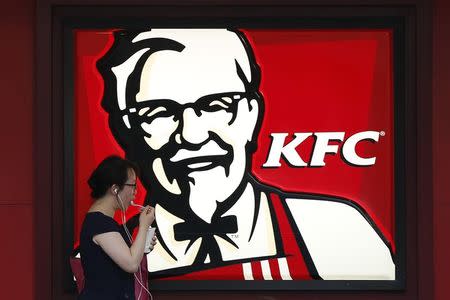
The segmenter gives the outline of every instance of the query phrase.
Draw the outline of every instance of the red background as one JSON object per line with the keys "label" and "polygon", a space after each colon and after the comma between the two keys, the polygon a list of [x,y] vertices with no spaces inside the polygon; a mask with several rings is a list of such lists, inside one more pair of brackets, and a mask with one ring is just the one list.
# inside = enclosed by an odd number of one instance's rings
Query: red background
{"label": "red background", "polygon": [[[394,214],[393,167],[393,140],[392,41],[391,30],[244,30],[253,49],[257,62],[261,68],[261,91],[264,97],[265,112],[258,142],[258,149],[253,158],[252,171],[261,181],[288,191],[316,193],[344,197],[361,205],[371,216],[391,243],[395,224]],[[113,40],[111,32],[94,30],[76,30],[74,47],[75,127],[75,234],[77,238],[85,213],[91,204],[87,179],[94,168],[104,157],[113,153],[124,155],[109,131],[107,115],[100,106],[103,93],[103,81],[96,68],[96,61],[111,47]],[[318,168],[291,168],[282,159],[282,168],[261,168],[268,156],[271,141],[269,133],[288,132],[290,136],[286,142],[290,141],[294,132],[325,132],[334,131],[345,132],[345,138],[357,132],[368,130],[385,131],[378,143],[362,142],[358,144],[357,151],[362,157],[377,157],[375,165],[368,167],[357,167],[346,164],[339,155],[327,155],[325,159],[326,166]],[[313,147],[313,138],[310,138],[297,148],[303,160],[308,161]],[[141,204],[146,193],[140,185],[136,201]],[[135,214],[137,209],[131,208],[127,216]]]}
{"label": "red background", "polygon": [[[4,42],[0,48],[0,57],[4,58],[3,65],[5,72],[1,72],[0,89],[2,93],[1,102],[4,113],[0,119],[0,135],[2,146],[0,160],[3,172],[0,173],[0,181],[4,187],[0,201],[0,234],[4,238],[0,250],[0,264],[3,270],[9,270],[0,274],[0,286],[2,290],[2,298],[30,300],[40,295],[36,290],[35,280],[43,275],[47,282],[50,265],[40,265],[39,269],[31,267],[40,259],[35,257],[34,249],[39,238],[34,233],[35,222],[34,213],[40,201],[33,193],[36,170],[33,160],[33,143],[37,143],[34,132],[34,109],[39,104],[35,100],[35,80],[36,28],[38,24],[35,16],[47,13],[48,5],[47,1],[17,0],[12,2],[4,2],[0,11],[0,32]],[[422,277],[434,277],[431,287],[425,286],[422,292],[422,299],[446,300],[450,298],[448,283],[450,276],[450,236],[448,232],[450,225],[450,192],[449,177],[450,161],[447,156],[450,151],[450,136],[448,132],[450,121],[447,114],[450,110],[450,55],[450,17],[450,2],[443,0],[419,0],[407,2],[414,7],[422,8],[421,13],[432,19],[432,30],[433,58],[424,57],[427,63],[433,64],[433,94],[427,94],[432,110],[432,128],[424,128],[425,134],[433,136],[432,143],[427,145],[431,155],[425,163],[433,167],[431,175],[434,182],[428,205],[434,206],[433,217],[424,221],[433,222],[434,257],[426,258],[426,264],[431,265],[432,272],[423,272]],[[199,299],[198,293],[181,293],[177,296],[166,297],[163,299]],[[277,295],[275,299],[314,298],[314,295],[303,294]],[[242,295],[233,294],[235,299],[268,299],[264,296]],[[211,296],[217,299],[230,299],[229,293],[222,296],[216,293]],[[402,1],[390,0],[382,3],[397,5]],[[358,294],[353,298],[343,294],[345,298],[358,299]],[[328,299],[343,297],[329,295]],[[45,286],[43,290],[48,292],[50,288]],[[428,43],[425,47],[432,47]]]}

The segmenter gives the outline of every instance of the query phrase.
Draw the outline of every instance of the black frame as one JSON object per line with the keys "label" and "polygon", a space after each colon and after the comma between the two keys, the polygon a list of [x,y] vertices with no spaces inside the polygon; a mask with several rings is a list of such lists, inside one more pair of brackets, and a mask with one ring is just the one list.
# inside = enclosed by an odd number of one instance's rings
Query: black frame
{"label": "black frame", "polygon": [[[320,29],[351,29],[355,28],[372,29],[383,28],[392,29],[393,33],[394,105],[394,125],[395,187],[401,187],[404,178],[403,145],[404,130],[401,120],[401,113],[404,109],[405,101],[403,93],[404,87],[403,73],[404,63],[404,23],[400,17],[342,18],[313,17],[291,18],[280,20],[275,20],[264,17],[257,17],[250,20],[241,18],[224,18],[220,20],[207,20],[192,18],[180,19],[173,22],[168,18],[152,20],[130,20],[117,17],[107,20],[100,20],[72,19],[64,25],[64,125],[65,170],[64,175],[64,208],[73,207],[73,124],[73,76],[72,29],[97,29],[118,28],[117,23],[128,29],[140,29],[160,27],[184,28],[197,27],[253,28]],[[396,188],[395,195],[396,228],[395,232],[397,253],[394,257],[396,268],[396,280],[328,280],[294,281],[232,281],[228,280],[196,281],[192,280],[184,281],[149,281],[152,288],[158,290],[250,290],[398,290],[404,288],[405,269],[404,265],[405,247],[403,237],[405,233],[401,229],[405,219],[403,213],[405,199],[402,188]],[[73,245],[73,217],[72,210],[64,211],[64,245]]]}
{"label": "black frame", "polygon": [[[424,126],[419,130],[419,139],[423,140],[429,127],[430,109],[425,98],[430,89],[430,81],[425,76],[431,72],[427,64],[431,50],[422,43],[430,39],[426,32],[429,28],[428,9],[414,1],[405,1],[413,5],[359,6],[332,6],[328,4],[315,6],[287,5],[280,4],[266,5],[198,5],[195,0],[193,5],[148,6],[148,10],[138,6],[111,6],[107,7],[83,6],[53,6],[51,0],[37,7],[38,24],[37,33],[38,46],[37,51],[37,102],[40,106],[35,108],[36,124],[35,132],[38,142],[35,146],[36,172],[35,188],[38,199],[44,202],[36,210],[36,236],[45,242],[36,246],[37,266],[43,254],[52,253],[52,257],[44,260],[43,277],[37,276],[37,295],[47,298],[64,295],[70,298],[71,287],[67,285],[69,277],[68,266],[67,228],[72,232],[72,227],[68,227],[73,219],[71,198],[70,179],[71,169],[71,149],[64,142],[71,130],[64,125],[71,109],[62,99],[70,87],[66,85],[62,88],[62,74],[67,75],[68,69],[63,67],[63,49],[68,49],[63,42],[64,29],[79,23],[90,27],[101,22],[105,28],[111,26],[110,15],[121,16],[123,26],[132,19],[138,18],[137,27],[147,22],[142,19],[148,17],[175,25],[183,19],[197,18],[207,22],[217,22],[217,17],[245,18],[250,23],[258,17],[271,19],[308,17],[325,18],[332,24],[342,17],[350,19],[354,22],[367,22],[368,17],[386,22],[390,18],[402,32],[401,45],[401,54],[395,53],[395,81],[402,86],[395,89],[395,99],[402,98],[402,103],[395,102],[396,122],[396,138],[403,140],[396,147],[396,170],[401,170],[401,176],[395,175],[396,199],[400,195],[403,201],[397,202],[396,213],[403,221],[395,227],[399,253],[403,253],[397,263],[402,271],[394,287],[386,287],[377,280],[369,288],[361,281],[343,281],[336,284],[330,281],[322,281],[331,284],[326,287],[310,286],[310,290],[317,290],[312,297],[323,299],[345,299],[363,296],[369,299],[389,299],[393,298],[414,299],[427,295],[432,276],[419,275],[418,268],[428,275],[433,268],[427,265],[427,260],[421,259],[418,253],[432,254],[432,247],[422,251],[417,246],[417,241],[433,243],[427,234],[431,229],[430,225],[419,229],[415,225],[417,220],[424,222],[430,211],[426,204],[425,194],[430,191],[430,183],[426,176],[428,167],[416,157],[424,158],[429,151],[427,147],[417,145],[416,125]],[[171,290],[199,289],[189,282],[189,286],[170,286]],[[398,296],[383,289],[401,290],[406,286],[410,287]],[[275,286],[261,286],[257,284],[255,288],[262,290],[274,290]],[[320,292],[325,290],[344,290],[344,295],[340,292],[332,294]],[[221,281],[221,289],[231,290],[225,281]],[[418,174],[418,169],[425,170],[425,175]],[[378,290],[375,294],[363,291]],[[50,267],[46,264],[49,260],[53,262]],[[168,18],[168,12],[176,12]],[[417,213],[420,208],[425,208],[423,212]],[[408,268],[408,277],[406,277],[406,264]],[[62,274],[65,282],[62,288]],[[425,25],[424,29],[419,29],[421,25]],[[417,189],[417,180],[421,184]],[[346,290],[355,290],[349,294]],[[45,53],[46,48],[52,52]],[[369,2],[355,1],[364,4]],[[424,281],[416,281],[420,277]],[[122,24],[113,22],[117,26]]]}

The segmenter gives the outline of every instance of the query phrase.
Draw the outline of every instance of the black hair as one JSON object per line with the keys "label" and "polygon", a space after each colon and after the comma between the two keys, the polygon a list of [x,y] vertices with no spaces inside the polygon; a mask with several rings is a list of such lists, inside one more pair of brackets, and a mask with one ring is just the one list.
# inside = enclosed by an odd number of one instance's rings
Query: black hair
{"label": "black hair", "polygon": [[114,184],[118,185],[121,190],[128,179],[128,172],[130,169],[134,171],[137,177],[139,174],[139,170],[138,166],[134,163],[128,160],[122,158],[118,156],[108,156],[100,163],[92,173],[87,182],[91,190],[91,198],[98,199],[105,195],[108,189]]}

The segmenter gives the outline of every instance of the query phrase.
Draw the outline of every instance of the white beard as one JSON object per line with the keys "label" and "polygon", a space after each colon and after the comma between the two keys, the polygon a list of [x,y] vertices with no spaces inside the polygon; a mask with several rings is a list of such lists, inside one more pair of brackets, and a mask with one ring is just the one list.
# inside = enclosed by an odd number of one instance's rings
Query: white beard
{"label": "white beard", "polygon": [[244,156],[240,159],[236,158],[230,167],[230,172],[227,178],[224,167],[218,167],[205,171],[193,172],[188,176],[194,179],[194,182],[190,182],[189,204],[193,212],[207,223],[210,223],[213,215],[217,208],[217,204],[227,200],[238,187],[242,181],[245,170]]}

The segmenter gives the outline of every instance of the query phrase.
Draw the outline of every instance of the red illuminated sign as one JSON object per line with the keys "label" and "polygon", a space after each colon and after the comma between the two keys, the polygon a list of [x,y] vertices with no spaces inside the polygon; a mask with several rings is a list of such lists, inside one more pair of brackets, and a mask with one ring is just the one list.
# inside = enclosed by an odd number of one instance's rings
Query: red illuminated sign
{"label": "red illuminated sign", "polygon": [[[108,155],[118,154],[138,163],[142,171],[135,203],[155,205],[159,244],[148,256],[149,277],[163,280],[395,280],[396,266],[394,176],[394,158],[393,35],[391,29],[316,29],[219,29],[157,29],[137,31],[113,30],[74,30],[75,149],[75,210],[74,231],[77,238],[85,214],[91,203],[86,180],[97,164]],[[137,209],[129,208],[126,215],[129,220],[137,213]]]}

